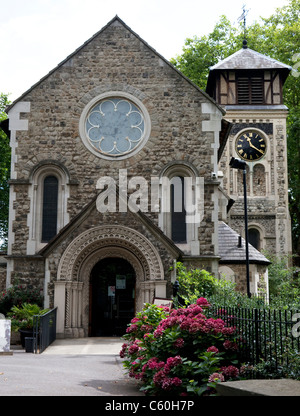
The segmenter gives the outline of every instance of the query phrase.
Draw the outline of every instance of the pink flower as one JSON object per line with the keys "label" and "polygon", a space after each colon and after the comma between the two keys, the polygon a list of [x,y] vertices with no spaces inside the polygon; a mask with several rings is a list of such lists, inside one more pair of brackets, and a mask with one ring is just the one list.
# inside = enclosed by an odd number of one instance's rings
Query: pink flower
{"label": "pink flower", "polygon": [[178,387],[182,384],[182,380],[177,377],[173,377],[175,378],[166,378],[163,380],[162,387],[163,390],[171,390],[173,386],[174,387]]}
{"label": "pink flower", "polygon": [[237,351],[238,349],[238,345],[236,343],[229,340],[226,340],[223,344],[224,348],[227,350]]}
{"label": "pink flower", "polygon": [[212,373],[209,377],[208,382],[224,382],[225,380],[224,376],[220,373],[214,372],[216,373]]}
{"label": "pink flower", "polygon": [[152,325],[143,324],[140,329],[141,331],[146,332],[150,332],[152,329],[153,328]]}
{"label": "pink flower", "polygon": [[182,348],[184,346],[184,342],[183,338],[179,338],[173,343],[175,344],[173,344],[175,348]]}
{"label": "pink flower", "polygon": [[125,342],[122,346],[120,353],[119,352],[120,358],[124,358],[125,356],[126,350],[128,346],[127,342],[126,344]]}
{"label": "pink flower", "polygon": [[138,330],[138,326],[135,324],[132,325],[126,329],[126,333],[136,332]]}
{"label": "pink flower", "polygon": [[218,319],[210,318],[206,320],[205,325],[208,330],[209,328],[209,332],[216,334],[222,332],[223,327],[224,329],[225,323],[222,319]]}
{"label": "pink flower", "polygon": [[167,359],[166,366],[166,371],[167,371],[176,366],[182,363],[182,359],[181,356],[178,355],[174,357],[170,357]]}
{"label": "pink flower", "polygon": [[221,367],[222,374],[226,377],[230,378],[234,378],[238,377],[239,373],[239,369],[236,367],[232,365],[227,366],[229,367]]}
{"label": "pink flower", "polygon": [[211,306],[210,305],[206,298],[200,297],[201,298],[197,299],[197,305],[205,307]]}
{"label": "pink flower", "polygon": [[154,375],[153,380],[154,384],[158,386],[161,386],[163,382],[166,377],[165,372],[164,374],[164,370],[161,370],[159,371]]}
{"label": "pink flower", "polygon": [[208,352],[218,353],[219,351],[217,347],[213,346],[212,346],[208,348],[207,351]]}
{"label": "pink flower", "polygon": [[158,361],[157,357],[153,357],[155,358],[151,358],[148,362],[147,365],[150,370],[159,370],[164,367],[165,363],[162,361],[158,362]]}
{"label": "pink flower", "polygon": [[193,316],[203,312],[203,310],[200,306],[200,305],[193,304],[188,306],[187,311],[188,311],[190,316]]}
{"label": "pink flower", "polygon": [[223,335],[233,335],[236,331],[236,327],[224,327],[221,332],[222,332]]}
{"label": "pink flower", "polygon": [[202,328],[202,327],[198,322],[194,322],[190,324],[189,327],[189,333],[193,334],[201,330]]}
{"label": "pink flower", "polygon": [[135,353],[139,350],[139,348],[137,344],[133,344],[129,347],[128,352],[130,355],[131,355]]}
{"label": "pink flower", "polygon": [[159,327],[154,331],[153,336],[154,334],[154,338],[159,338],[163,333],[163,329]]}

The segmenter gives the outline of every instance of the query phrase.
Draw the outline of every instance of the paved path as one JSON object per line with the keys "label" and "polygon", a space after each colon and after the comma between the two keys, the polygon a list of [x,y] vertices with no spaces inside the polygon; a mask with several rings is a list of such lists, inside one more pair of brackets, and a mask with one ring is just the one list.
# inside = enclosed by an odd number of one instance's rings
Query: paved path
{"label": "paved path", "polygon": [[23,350],[15,349],[12,355],[0,355],[0,396],[143,396],[143,393],[139,392],[136,382],[127,376],[122,365],[122,361],[119,357],[122,341],[118,338],[86,338],[82,339],[75,339],[57,340],[42,354],[27,353]]}

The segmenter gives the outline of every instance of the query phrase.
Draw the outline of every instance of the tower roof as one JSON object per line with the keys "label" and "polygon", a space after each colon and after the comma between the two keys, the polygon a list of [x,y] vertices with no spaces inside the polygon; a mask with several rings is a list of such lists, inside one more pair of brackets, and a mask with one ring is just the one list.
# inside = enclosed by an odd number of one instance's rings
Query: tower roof
{"label": "tower roof", "polygon": [[276,60],[253,50],[248,48],[243,48],[226,58],[210,68],[210,71],[219,70],[224,70],[233,69],[237,70],[262,69],[281,69],[289,71],[293,68]]}
{"label": "tower roof", "polygon": [[211,67],[210,68],[207,84],[206,91],[209,95],[213,96],[213,92],[215,87],[216,74],[228,70],[246,70],[250,71],[257,70],[269,70],[273,69],[278,70],[281,74],[282,83],[283,85],[289,74],[292,69],[289,65],[284,64],[274,59],[253,50],[246,47],[243,48]]}

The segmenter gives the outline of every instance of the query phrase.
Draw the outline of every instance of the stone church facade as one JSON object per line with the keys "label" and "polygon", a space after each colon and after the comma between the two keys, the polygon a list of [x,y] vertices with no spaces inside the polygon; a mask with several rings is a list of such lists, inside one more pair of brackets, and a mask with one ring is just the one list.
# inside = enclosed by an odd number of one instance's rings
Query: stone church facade
{"label": "stone church facade", "polygon": [[[112,21],[13,103],[8,109],[12,162],[10,193],[9,242],[6,258],[7,266],[6,287],[17,280],[22,284],[42,288],[46,307],[58,307],[57,336],[62,337],[116,335],[123,334],[128,322],[145,302],[152,302],[154,298],[170,298],[176,275],[171,269],[176,261],[182,261],[189,267],[201,267],[218,276],[221,268],[230,271],[240,290],[245,290],[245,275],[241,268],[245,261],[243,246],[238,246],[238,234],[226,225],[229,189],[223,190],[219,174],[221,157],[231,132],[233,120],[228,121],[223,107],[186,78],[128,27],[121,19],[115,17]],[[266,284],[268,260],[254,247],[251,251],[251,285],[253,294],[261,277]]]}

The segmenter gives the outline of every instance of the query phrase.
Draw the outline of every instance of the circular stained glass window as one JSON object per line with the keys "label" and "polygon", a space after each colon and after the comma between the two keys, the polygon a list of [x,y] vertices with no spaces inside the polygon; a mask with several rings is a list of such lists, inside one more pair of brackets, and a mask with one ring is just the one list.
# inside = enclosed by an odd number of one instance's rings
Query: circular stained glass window
{"label": "circular stained glass window", "polygon": [[137,152],[145,143],[149,136],[149,130],[150,120],[147,112],[142,103],[133,102],[127,95],[123,94],[123,96],[109,96],[96,100],[90,104],[84,113],[84,131],[82,135],[86,146],[94,153],[102,157],[109,159],[123,159]]}

